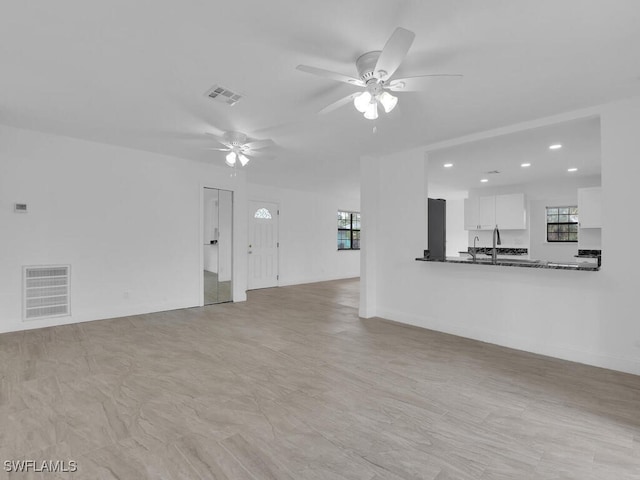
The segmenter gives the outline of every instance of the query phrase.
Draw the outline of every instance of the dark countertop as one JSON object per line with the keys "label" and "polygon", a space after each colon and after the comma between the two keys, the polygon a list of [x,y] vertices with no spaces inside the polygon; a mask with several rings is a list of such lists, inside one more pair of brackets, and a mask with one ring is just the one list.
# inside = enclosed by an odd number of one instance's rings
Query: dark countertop
{"label": "dark countertop", "polygon": [[470,258],[467,259],[459,257],[448,257],[445,259],[433,259],[422,257],[417,257],[416,261],[447,263],[469,264],[487,266],[497,266],[517,267],[543,269],[573,270],[592,271],[597,271],[601,268],[597,264],[590,262],[560,262],[511,259],[502,259],[498,258],[497,263],[494,265],[490,259],[479,259],[475,262]]}
{"label": "dark countertop", "polygon": [[599,249],[580,249],[579,248],[578,253],[575,257],[580,258],[585,258],[596,259],[598,267],[600,267],[602,262],[601,257],[601,250]]}
{"label": "dark countertop", "polygon": [[[498,255],[508,255],[513,256],[528,255],[528,248],[508,248],[498,247],[496,250]],[[476,247],[476,254],[484,254],[491,255],[493,248],[491,247]],[[470,253],[474,248],[469,246],[468,251],[461,251],[458,253],[465,254],[472,254]]]}
{"label": "dark countertop", "polygon": [[602,251],[599,249],[579,249],[578,252],[577,257],[595,258],[599,256],[601,256]]}

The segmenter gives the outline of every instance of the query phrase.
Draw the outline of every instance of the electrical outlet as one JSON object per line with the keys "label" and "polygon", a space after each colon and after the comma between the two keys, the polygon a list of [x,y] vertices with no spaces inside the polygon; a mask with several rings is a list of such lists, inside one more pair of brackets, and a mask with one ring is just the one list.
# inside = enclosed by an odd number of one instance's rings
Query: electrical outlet
{"label": "electrical outlet", "polygon": [[123,294],[123,298],[125,299],[129,299],[130,297],[130,293],[129,291],[125,291]]}

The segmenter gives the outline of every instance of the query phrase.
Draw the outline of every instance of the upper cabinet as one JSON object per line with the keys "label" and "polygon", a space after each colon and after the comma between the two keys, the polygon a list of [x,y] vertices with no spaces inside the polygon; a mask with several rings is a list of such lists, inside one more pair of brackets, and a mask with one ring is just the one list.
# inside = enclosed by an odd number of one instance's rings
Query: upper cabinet
{"label": "upper cabinet", "polygon": [[492,230],[495,226],[496,222],[495,209],[495,197],[491,196],[486,196],[484,197],[479,197],[479,209],[478,216],[480,228],[484,230],[488,229]]}
{"label": "upper cabinet", "polygon": [[590,187],[588,188],[582,188],[578,189],[578,206],[579,224],[580,228],[602,228],[602,209],[601,205],[602,199],[601,187]]}
{"label": "upper cabinet", "polygon": [[520,194],[497,195],[495,198],[495,216],[497,226],[501,229],[526,229],[526,215],[525,198],[524,194]]}
{"label": "upper cabinet", "polygon": [[507,195],[485,196],[465,199],[464,208],[464,221],[466,230],[492,230],[496,225],[501,229],[526,229],[526,212],[524,194],[511,194]]}
{"label": "upper cabinet", "polygon": [[464,198],[464,230],[475,230],[479,229],[479,211],[478,213],[479,205],[478,206],[479,201],[478,197],[474,197],[470,198]]}
{"label": "upper cabinet", "polygon": [[464,216],[465,230],[484,230],[493,229],[495,225],[495,196],[486,196],[484,197],[475,197],[464,199]]}

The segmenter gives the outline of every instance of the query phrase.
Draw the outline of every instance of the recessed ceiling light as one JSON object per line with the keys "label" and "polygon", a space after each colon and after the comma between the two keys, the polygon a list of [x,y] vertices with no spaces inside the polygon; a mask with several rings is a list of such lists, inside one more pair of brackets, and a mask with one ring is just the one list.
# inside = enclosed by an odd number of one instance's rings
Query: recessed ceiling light
{"label": "recessed ceiling light", "polygon": [[578,170],[577,168],[573,167],[572,168],[568,168],[568,170],[566,171],[570,172],[574,172]]}
{"label": "recessed ceiling light", "polygon": [[445,168],[450,168],[454,165],[451,163],[447,163],[443,165]]}
{"label": "recessed ceiling light", "polygon": [[529,163],[523,163],[522,162],[521,167],[529,167],[532,165]]}
{"label": "recessed ceiling light", "polygon": [[550,145],[549,148],[551,150],[556,150],[562,148],[562,145],[560,144],[552,144],[554,145]]}
{"label": "recessed ceiling light", "polygon": [[484,183],[488,182],[488,179],[484,178],[485,179],[481,179],[480,182]]}

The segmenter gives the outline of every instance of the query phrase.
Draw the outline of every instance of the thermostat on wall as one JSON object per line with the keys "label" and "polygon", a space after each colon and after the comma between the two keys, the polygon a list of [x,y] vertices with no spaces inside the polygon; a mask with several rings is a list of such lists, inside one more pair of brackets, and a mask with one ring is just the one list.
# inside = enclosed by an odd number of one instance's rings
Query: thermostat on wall
{"label": "thermostat on wall", "polygon": [[14,206],[14,212],[19,213],[27,213],[27,204],[25,203],[15,203]]}

